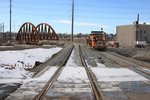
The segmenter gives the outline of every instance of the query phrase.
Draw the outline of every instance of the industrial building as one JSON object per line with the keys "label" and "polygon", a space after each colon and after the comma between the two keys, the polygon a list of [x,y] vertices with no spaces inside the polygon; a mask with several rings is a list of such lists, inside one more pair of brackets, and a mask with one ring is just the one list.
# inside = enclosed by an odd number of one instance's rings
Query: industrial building
{"label": "industrial building", "polygon": [[130,48],[134,48],[138,45],[145,45],[146,43],[150,43],[150,25],[149,25],[145,23],[141,24],[135,23],[136,24],[128,25],[124,25],[118,26],[116,27],[117,41],[119,42],[120,46]]}

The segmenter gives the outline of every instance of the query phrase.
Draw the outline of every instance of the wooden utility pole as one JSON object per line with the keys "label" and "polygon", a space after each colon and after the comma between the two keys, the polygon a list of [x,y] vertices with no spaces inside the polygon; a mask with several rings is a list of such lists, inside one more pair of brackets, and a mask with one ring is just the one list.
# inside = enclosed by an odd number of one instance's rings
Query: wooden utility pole
{"label": "wooden utility pole", "polygon": [[139,14],[137,15],[136,28],[136,41],[140,40],[139,39],[138,35],[139,31]]}
{"label": "wooden utility pole", "polygon": [[72,25],[71,30],[72,36],[71,34],[72,39],[71,39],[73,42],[73,38],[74,26],[74,0],[72,0]]}
{"label": "wooden utility pole", "polygon": [[3,23],[3,35],[4,33],[4,21]]}
{"label": "wooden utility pole", "polygon": [[11,11],[12,4],[12,0],[10,0],[10,41],[11,39],[11,17],[12,9]]}

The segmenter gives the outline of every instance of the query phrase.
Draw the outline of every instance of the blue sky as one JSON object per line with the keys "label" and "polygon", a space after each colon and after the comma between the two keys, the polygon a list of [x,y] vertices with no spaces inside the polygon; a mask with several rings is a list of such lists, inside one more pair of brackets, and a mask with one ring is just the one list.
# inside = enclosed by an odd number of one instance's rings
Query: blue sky
{"label": "blue sky", "polygon": [[[140,15],[140,21],[142,22],[146,22],[150,23],[150,0],[74,0],[75,2],[75,22],[74,33],[89,33],[94,30],[99,30],[103,28],[105,32],[110,33],[115,33],[116,31],[116,26],[118,25],[131,24],[136,20],[138,12]],[[47,23],[51,25],[57,33],[61,32],[62,33],[71,33],[71,22],[72,0],[12,0],[12,31],[16,31],[17,32],[22,24],[26,22],[30,22],[34,24],[35,26],[39,24],[40,23]],[[4,23],[5,25],[5,31],[9,31],[9,0],[0,0],[0,23]]]}

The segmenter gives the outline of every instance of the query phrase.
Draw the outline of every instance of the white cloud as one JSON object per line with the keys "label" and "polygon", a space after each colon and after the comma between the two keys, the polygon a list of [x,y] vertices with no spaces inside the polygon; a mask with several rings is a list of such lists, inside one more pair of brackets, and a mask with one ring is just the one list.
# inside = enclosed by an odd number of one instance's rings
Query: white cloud
{"label": "white cloud", "polygon": [[[77,26],[90,26],[99,27],[108,28],[108,26],[104,25],[100,25],[95,23],[81,22],[75,22],[74,24]],[[58,23],[71,25],[71,20],[61,20],[57,21],[51,21],[57,23]]]}
{"label": "white cloud", "polygon": [[81,22],[77,22],[79,23],[75,23],[75,25],[80,26],[94,26],[99,27],[99,25],[93,23]]}
{"label": "white cloud", "polygon": [[69,24],[70,26],[71,22],[70,20],[61,20],[59,21],[58,22],[58,23],[67,24]]}

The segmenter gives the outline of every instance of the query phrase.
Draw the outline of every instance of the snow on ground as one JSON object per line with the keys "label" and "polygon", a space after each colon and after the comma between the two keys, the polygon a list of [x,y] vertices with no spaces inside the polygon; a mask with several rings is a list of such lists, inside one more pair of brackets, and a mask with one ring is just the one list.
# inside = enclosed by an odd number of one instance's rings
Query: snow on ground
{"label": "snow on ground", "polygon": [[33,67],[35,62],[36,61],[43,62],[50,58],[51,58],[52,55],[60,51],[63,48],[55,47],[57,48],[43,49],[45,48],[29,49],[24,50],[8,51],[0,51],[0,77],[1,79],[16,78],[23,78],[32,77],[33,73],[31,73],[25,70],[24,68],[27,67]]}
{"label": "snow on ground", "polygon": [[91,68],[94,73],[96,76],[98,80],[99,81],[103,81],[107,82],[112,81],[147,81],[149,80],[140,75],[126,68]]}
{"label": "snow on ground", "polygon": [[[44,74],[39,77],[35,78],[30,78],[23,80],[22,81],[23,84],[22,84],[20,88],[19,88],[14,92],[9,95],[9,97],[7,97],[7,100],[13,100],[11,99],[16,100],[22,100],[20,99],[27,100],[33,100],[34,98],[38,93],[38,92],[42,90],[45,85],[55,72],[56,71],[58,67],[52,66],[50,66],[49,70],[44,73]],[[21,96],[20,94],[21,92]]]}
{"label": "snow on ground", "polygon": [[74,49],[71,54],[69,59],[68,60],[68,61],[65,66],[68,67],[76,67],[78,65],[74,63],[75,58],[74,55]]}
{"label": "snow on ground", "polygon": [[89,79],[88,78],[84,67],[65,67],[62,72],[58,79],[59,82],[67,82],[76,83],[80,83],[89,82]]}
{"label": "snow on ground", "polygon": [[23,80],[24,79],[18,79],[14,78],[16,79],[0,79],[0,84],[4,84],[13,83],[18,83],[22,84]]}
{"label": "snow on ground", "polygon": [[150,68],[139,68],[139,71],[141,69],[145,71],[146,72],[150,73]]}
{"label": "snow on ground", "polygon": [[47,82],[55,72],[56,71],[58,67],[54,66],[49,66],[51,67],[47,70],[49,71],[47,71],[40,76],[36,78],[29,78],[25,80],[24,79],[24,83],[27,83],[31,81],[42,81]]}
{"label": "snow on ground", "polygon": [[86,73],[85,68],[77,65],[75,62],[74,50],[73,50],[71,55],[68,61],[63,70],[58,79],[59,82],[69,82],[76,83],[89,82],[89,80]]}
{"label": "snow on ground", "polygon": [[99,62],[99,59],[95,59],[95,61],[97,65],[97,67],[104,68],[107,66]]}
{"label": "snow on ground", "polygon": [[106,67],[106,65],[99,63],[97,63],[97,67],[104,68]]}

